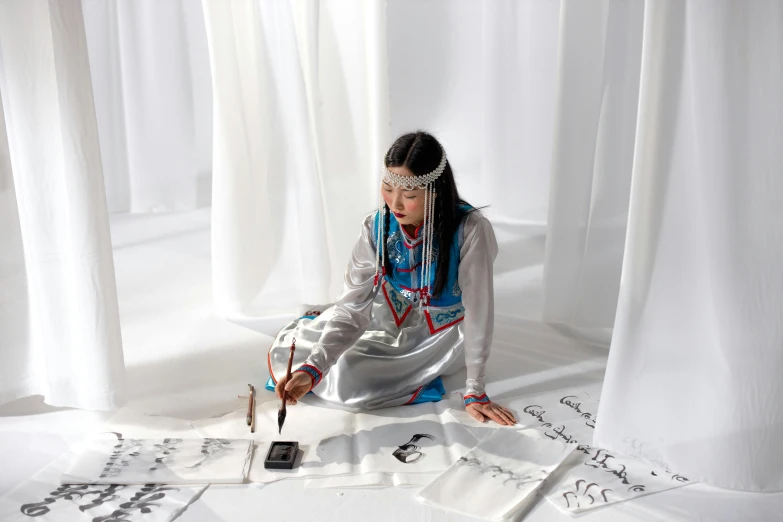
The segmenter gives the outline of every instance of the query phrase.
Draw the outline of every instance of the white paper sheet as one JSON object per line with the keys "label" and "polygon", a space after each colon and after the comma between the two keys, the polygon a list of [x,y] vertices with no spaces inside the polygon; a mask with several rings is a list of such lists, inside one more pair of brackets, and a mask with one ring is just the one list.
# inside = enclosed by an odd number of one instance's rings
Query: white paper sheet
{"label": "white paper sheet", "polygon": [[[477,439],[463,426],[446,413],[448,406],[445,401],[412,405],[360,413],[354,413],[300,402],[289,409],[282,434],[278,435],[277,417],[278,403],[272,402],[257,406],[256,432],[252,437],[259,445],[252,463],[249,478],[252,482],[266,483],[285,478],[305,478],[347,475],[356,476],[368,473],[427,473],[442,472],[477,443]],[[204,437],[224,437],[251,436],[245,424],[245,410],[238,410],[221,418],[192,422],[194,428]],[[301,462],[294,470],[264,470],[263,462],[270,443],[275,440],[300,442]],[[362,479],[357,479],[358,486],[367,482]],[[345,484],[350,485],[350,479],[345,479]]]}
{"label": "white paper sheet", "polygon": [[538,432],[498,430],[486,438],[420,492],[417,498],[436,507],[480,518],[495,520],[506,518],[525,508],[535,497],[535,493],[547,478],[574,448],[570,445],[541,436]]}
{"label": "white paper sheet", "polygon": [[306,479],[303,486],[308,489],[333,489],[356,488],[378,488],[401,487],[413,487],[420,488],[430,483],[438,477],[439,473],[367,473],[356,476],[346,475],[334,477],[322,477]]}
{"label": "white paper sheet", "polygon": [[175,519],[193,502],[200,496],[207,486],[167,486],[87,485],[59,485],[59,479],[74,455],[69,452],[59,457],[44,469],[0,499],[0,520],[7,522],[39,521],[44,522],[108,522],[120,520],[134,522],[168,522]]}
{"label": "white paper sheet", "polygon": [[[536,429],[546,438],[560,441],[573,447],[575,451],[561,466],[540,493],[563,512],[575,513],[690,484],[688,479],[661,466],[654,466],[630,457],[618,455],[599,448],[591,447],[600,397],[600,388],[594,386],[586,389],[569,389],[504,400],[503,404],[515,413],[518,423],[513,429]],[[464,412],[452,411],[451,415],[471,429],[483,426]]]}
{"label": "white paper sheet", "polygon": [[76,456],[61,478],[61,484],[166,484],[170,485],[228,483],[242,483],[247,475],[254,446],[250,440],[209,438],[203,439],[186,439],[169,437],[162,439],[141,439],[129,438],[114,440],[100,439],[94,440]]}

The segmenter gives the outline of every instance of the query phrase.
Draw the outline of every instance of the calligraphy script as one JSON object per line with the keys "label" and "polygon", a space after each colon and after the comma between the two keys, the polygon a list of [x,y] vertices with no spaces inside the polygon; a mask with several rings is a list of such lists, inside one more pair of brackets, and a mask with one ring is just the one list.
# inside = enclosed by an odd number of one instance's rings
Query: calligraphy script
{"label": "calligraphy script", "polygon": [[577,397],[573,395],[562,397],[559,402],[569,407],[579,414],[582,419],[586,419],[585,424],[589,427],[594,429],[596,420],[597,420],[594,414],[589,412],[584,412],[580,409],[582,402],[576,402],[571,399],[576,399]]}
{"label": "calligraphy script", "polygon": [[[118,493],[130,487],[122,485],[94,486],[89,485],[61,485],[41,502],[22,505],[20,509],[21,513],[29,517],[39,517],[49,513],[53,504],[60,500],[76,501],[80,511],[84,512],[107,503],[120,501],[121,497]],[[93,518],[91,522],[116,522],[132,520],[134,512],[141,514],[147,514],[152,512],[154,508],[160,507],[159,501],[163,499],[168,491],[180,491],[177,488],[148,484],[135,493],[128,501],[122,502],[108,515]],[[81,504],[77,501],[86,500],[91,496],[95,496],[89,502]]]}
{"label": "calligraphy script", "polygon": [[[579,442],[574,436],[566,433],[565,425],[561,425],[555,426],[544,418],[546,411],[541,405],[529,405],[522,410],[529,415],[540,421],[543,428],[549,428],[544,433],[544,435],[553,440],[561,439],[568,444],[578,444]],[[582,444],[577,447],[578,450],[587,453],[590,448],[589,445]]]}
{"label": "calligraphy script", "polygon": [[[573,433],[582,420],[588,428],[595,429],[597,418],[594,412],[589,411],[583,398],[587,394],[571,394],[546,402],[542,400],[540,404],[531,404],[523,408],[523,412],[539,422],[544,435],[550,439],[557,440],[567,444],[577,444],[576,451],[581,454],[570,472],[572,483],[565,485],[553,495],[552,500],[559,504],[561,502],[570,510],[625,500],[656,491],[664,490],[673,487],[666,484],[670,481],[684,483],[689,482],[686,477],[653,468],[645,469],[635,465],[636,460],[626,460],[602,449],[579,443],[578,438],[584,438],[585,434],[578,431]],[[567,414],[560,410],[564,406],[571,411]],[[629,471],[634,475],[629,477]]]}
{"label": "calligraphy script", "polygon": [[565,443],[570,444],[575,444],[579,442],[572,436],[565,434],[565,425],[560,425],[555,427],[550,423],[545,423],[541,426],[552,430],[552,434],[548,430],[544,432],[544,435],[553,440],[557,440],[558,438],[562,438]]}
{"label": "calligraphy script", "polygon": [[543,414],[547,412],[539,405],[531,405],[524,408],[523,411],[528,414],[539,420],[540,422],[544,423],[546,422],[543,417]]}
{"label": "calligraphy script", "polygon": [[490,477],[494,479],[499,477],[505,487],[508,483],[517,489],[521,489],[531,483],[543,481],[548,475],[547,470],[542,470],[523,476],[517,474],[500,466],[484,462],[476,458],[469,458],[462,456],[458,462],[469,467],[476,467],[481,475],[489,474],[491,473]]}

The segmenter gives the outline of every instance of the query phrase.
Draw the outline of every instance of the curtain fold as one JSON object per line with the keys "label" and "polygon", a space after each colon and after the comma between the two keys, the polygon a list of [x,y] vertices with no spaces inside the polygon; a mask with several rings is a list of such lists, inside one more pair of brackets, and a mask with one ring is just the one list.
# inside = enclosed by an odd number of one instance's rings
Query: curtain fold
{"label": "curtain fold", "polygon": [[4,213],[10,220],[2,225],[12,249],[4,250],[1,282],[2,309],[12,313],[1,322],[4,363],[0,369],[0,402],[40,393],[50,405],[95,409],[110,409],[122,403],[124,392],[124,368],[107,208],[81,5],[77,0],[14,0],[0,3],[0,84],[5,130],[7,158],[0,162],[0,181],[3,201],[12,202]]}
{"label": "curtain fold", "polygon": [[560,19],[557,94],[553,141],[544,271],[543,320],[576,327],[612,328],[616,311],[628,211],[638,98],[644,3],[618,0],[605,0],[591,3],[562,2]]}
{"label": "curtain fold", "polygon": [[389,144],[389,124],[384,2],[376,1],[231,2],[204,0],[214,92],[213,275],[217,313],[237,318],[287,310],[304,302],[321,303],[333,300],[342,287],[342,274],[362,218],[376,208],[381,153]]}
{"label": "curtain fold", "polygon": [[778,446],[783,434],[783,328],[780,321],[783,308],[783,176],[783,97],[783,6],[778,2],[703,1],[673,2],[647,0],[645,4],[640,96],[628,231],[618,309],[594,444],[666,465],[689,478],[732,489],[767,491],[783,489],[783,456]]}
{"label": "curtain fold", "polygon": [[118,0],[82,0],[107,197],[110,212],[157,212],[190,210],[211,205],[211,120],[212,116],[209,61],[202,8],[199,2],[183,0],[136,0],[129,2]]}

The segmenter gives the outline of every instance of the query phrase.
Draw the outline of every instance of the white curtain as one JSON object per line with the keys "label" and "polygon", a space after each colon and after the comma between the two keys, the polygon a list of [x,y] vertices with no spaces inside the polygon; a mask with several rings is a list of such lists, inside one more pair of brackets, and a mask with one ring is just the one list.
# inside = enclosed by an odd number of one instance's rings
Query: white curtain
{"label": "white curtain", "polygon": [[553,142],[544,272],[544,293],[543,316],[546,321],[584,328],[611,328],[614,320],[620,281],[629,200],[638,96],[644,3],[621,0],[604,0],[595,2],[563,2],[560,18],[557,93]]}
{"label": "white curtain", "polygon": [[333,300],[342,287],[342,273],[363,217],[377,207],[377,186],[383,150],[390,144],[383,2],[379,0],[346,2],[337,0],[277,2],[203,0],[211,61],[214,97],[212,254],[214,293],[218,313],[235,318],[289,310],[301,303],[321,303]]}
{"label": "white curtain", "polygon": [[524,2],[509,0],[478,2],[467,0],[433,0],[426,2],[388,1],[388,44],[392,137],[419,127],[432,132],[445,144],[461,195],[473,205],[484,207],[483,212],[492,220],[501,247],[495,267],[496,283],[496,314],[541,320],[543,295],[541,278],[547,222],[558,65],[560,1]]}
{"label": "white curtain", "polygon": [[0,334],[3,364],[0,368],[0,403],[31,394],[42,394],[49,405],[108,410],[123,401],[124,369],[108,219],[81,4],[74,0],[13,0],[0,3],[0,92],[4,125],[0,134],[0,195],[3,203],[1,228],[3,244],[0,271]]}
{"label": "white curtain", "polygon": [[546,226],[557,66],[559,2],[520,2],[513,0],[478,2],[467,0],[436,0],[427,2],[388,1],[388,31],[389,79],[393,137],[420,128],[430,131],[445,144],[462,195],[475,206],[490,205],[485,211],[496,223],[542,228]]}
{"label": "white curtain", "polygon": [[783,4],[776,1],[705,1],[674,2],[649,0],[645,3],[640,95],[628,233],[617,316],[595,437],[595,444],[663,463],[692,479],[743,490],[783,490],[783,454],[778,447],[783,436],[783,269],[783,96]]}
{"label": "white curtain", "polygon": [[431,2],[389,2],[388,45],[393,136],[420,127],[433,131],[446,145],[462,195],[474,205],[488,205],[484,212],[494,221],[502,246],[498,262],[499,280],[509,295],[499,292],[498,313],[564,324],[606,339],[608,334],[595,329],[611,329],[616,309],[628,205],[641,47],[642,3],[609,1],[583,3],[551,1],[544,2],[440,0]]}
{"label": "white curtain", "polygon": [[108,204],[110,212],[155,212],[187,210],[211,205],[211,150],[212,114],[209,60],[202,8],[198,1],[178,0],[133,0],[82,0]]}

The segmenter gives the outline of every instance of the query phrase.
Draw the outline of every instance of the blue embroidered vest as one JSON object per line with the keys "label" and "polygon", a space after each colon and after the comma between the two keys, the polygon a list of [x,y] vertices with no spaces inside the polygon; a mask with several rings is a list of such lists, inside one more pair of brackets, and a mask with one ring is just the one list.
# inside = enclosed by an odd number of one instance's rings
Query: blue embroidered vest
{"label": "blue embroidered vest", "polygon": [[[412,238],[393,217],[390,221],[386,247],[386,255],[389,259],[392,270],[383,279],[381,289],[398,327],[401,327],[413,308],[418,303],[421,284],[422,236]],[[447,280],[440,295],[431,297],[429,309],[424,311],[431,334],[436,333],[456,324],[464,319],[464,309],[461,297],[462,293],[458,283],[458,269],[460,257],[460,240],[462,229],[462,219],[472,208],[466,205],[457,208],[457,218],[460,223],[455,232],[451,247],[451,252]],[[433,289],[438,268],[438,257],[439,245],[436,237],[433,244],[433,259],[431,271],[431,284]],[[374,219],[375,225],[373,229],[376,234],[379,215],[376,211]]]}

